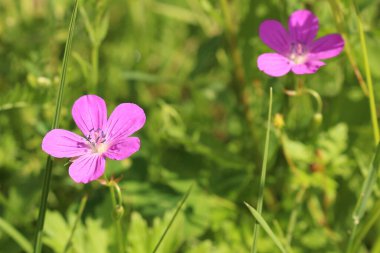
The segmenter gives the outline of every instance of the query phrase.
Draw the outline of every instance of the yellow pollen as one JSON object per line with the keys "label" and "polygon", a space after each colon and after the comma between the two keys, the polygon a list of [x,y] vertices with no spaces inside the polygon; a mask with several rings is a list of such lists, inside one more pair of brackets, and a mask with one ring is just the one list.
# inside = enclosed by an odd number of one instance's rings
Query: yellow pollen
{"label": "yellow pollen", "polygon": [[96,146],[93,150],[94,153],[98,153],[101,154],[107,151],[108,147],[106,144],[102,143],[101,143],[97,145]]}

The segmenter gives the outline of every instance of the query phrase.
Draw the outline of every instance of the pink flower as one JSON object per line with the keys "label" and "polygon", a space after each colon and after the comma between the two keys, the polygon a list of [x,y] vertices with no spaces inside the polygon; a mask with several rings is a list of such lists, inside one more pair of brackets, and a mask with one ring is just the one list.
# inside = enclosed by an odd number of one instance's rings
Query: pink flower
{"label": "pink flower", "polygon": [[340,54],[344,46],[344,41],[339,34],[331,34],[314,40],[318,32],[319,24],[317,17],[311,12],[307,10],[299,10],[292,13],[288,22],[289,32],[283,27],[281,23],[275,20],[266,20],[260,26],[259,31],[259,35],[263,42],[277,53],[266,53],[259,56],[257,62],[259,69],[270,76],[278,77],[286,74],[290,71],[298,75],[315,73],[320,67],[326,64],[320,60],[331,58]]}
{"label": "pink flower", "polygon": [[107,108],[104,100],[96,95],[86,95],[79,98],[74,104],[72,110],[72,115],[75,122],[78,127],[83,133],[84,137],[63,129],[54,129],[47,133],[42,142],[42,149],[51,156],[58,158],[72,158],[73,162],[69,168],[69,174],[74,181],[78,183],[87,183],[97,179],[104,174],[106,157],[115,160],[123,160],[139,150],[140,146],[140,142],[139,138],[129,136],[144,126],[146,118],[144,111],[137,105],[130,103],[123,103],[118,105],[107,120]]}

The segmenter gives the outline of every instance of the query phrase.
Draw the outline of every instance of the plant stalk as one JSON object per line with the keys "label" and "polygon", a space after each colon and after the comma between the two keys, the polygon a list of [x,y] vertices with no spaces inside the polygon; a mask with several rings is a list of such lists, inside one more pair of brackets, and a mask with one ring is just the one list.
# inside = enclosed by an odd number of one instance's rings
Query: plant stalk
{"label": "plant stalk", "polygon": [[[265,143],[264,151],[264,155],[262,164],[262,168],[260,180],[260,185],[258,199],[257,208],[257,212],[261,215],[262,211],[263,203],[266,174],[268,155],[269,147],[270,131],[271,125],[272,109],[272,105],[273,95],[272,88],[270,88],[269,110],[268,112],[267,127]],[[259,224],[256,222],[254,226],[253,238],[251,251],[252,253],[256,253],[257,251],[257,239],[259,231]]]}
{"label": "plant stalk", "polygon": [[[45,218],[47,207],[47,201],[51,182],[52,166],[52,160],[51,156],[47,156],[43,182],[41,199],[37,224],[37,228],[34,243],[34,253],[40,253],[42,249],[42,236],[44,225]],[[70,57],[71,47],[74,31],[76,20],[78,5],[78,0],[76,0],[73,12],[71,18],[69,28],[68,37],[66,43],[62,66],[61,79],[59,87],[58,94],[56,102],[55,114],[54,119],[52,125],[52,129],[58,128],[59,124],[59,120],[61,111],[61,107],[66,78],[66,73],[69,57]]]}

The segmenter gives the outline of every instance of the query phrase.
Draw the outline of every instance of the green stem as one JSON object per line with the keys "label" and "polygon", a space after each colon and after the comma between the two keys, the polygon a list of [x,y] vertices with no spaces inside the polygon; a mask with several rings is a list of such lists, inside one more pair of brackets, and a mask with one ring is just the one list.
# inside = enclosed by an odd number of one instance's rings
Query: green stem
{"label": "green stem", "polygon": [[360,40],[362,49],[364,65],[368,86],[369,94],[369,99],[371,118],[374,135],[375,146],[379,141],[379,127],[377,119],[376,105],[375,100],[373,84],[372,79],[371,72],[369,64],[368,53],[366,43],[365,35],[362,23],[358,13],[355,11],[356,16],[358,24],[360,36]]}
{"label": "green stem", "polygon": [[66,243],[65,247],[63,252],[66,253],[70,249],[72,242],[73,237],[77,226],[81,218],[85,207],[88,199],[88,196],[86,195],[84,195],[81,200],[79,207],[78,213],[75,221],[73,226],[69,237],[67,242]]}
{"label": "green stem", "polygon": [[92,79],[91,86],[92,90],[91,92],[97,93],[98,91],[98,84],[99,60],[99,46],[97,45],[93,45],[92,52]]}
{"label": "green stem", "polygon": [[298,83],[296,89],[297,90],[285,90],[284,93],[289,96],[300,96],[306,93],[310,95],[314,98],[317,103],[317,113],[315,114],[318,114],[322,115],[323,105],[323,101],[319,93],[314,90],[308,88],[304,88],[303,83],[299,82]]}
{"label": "green stem", "polygon": [[[120,190],[116,184],[117,183],[111,183],[110,188],[111,198],[113,206],[114,212],[114,222],[116,237],[118,252],[121,253],[125,253],[125,247],[122,228],[121,223],[121,219],[123,215],[123,210],[121,196]],[[115,190],[117,191],[117,195],[115,194]]]}
{"label": "green stem", "polygon": [[299,212],[300,207],[302,203],[306,189],[304,186],[298,193],[296,197],[295,206],[292,211],[290,217],[289,225],[288,226],[286,238],[287,244],[289,246],[291,245],[292,237],[293,233],[297,220]]}
{"label": "green stem", "polygon": [[159,240],[154,249],[152,252],[152,253],[156,253],[164,239],[166,235],[176,218],[179,212],[182,208],[188,198],[190,194],[192,189],[192,185],[191,185],[176,209],[168,225],[165,229]]}
{"label": "green stem", "polygon": [[[34,244],[34,253],[40,253],[42,249],[42,236],[47,206],[47,201],[51,182],[52,166],[52,158],[48,155],[46,162],[43,184],[42,189],[41,201],[39,210],[39,214],[37,223],[37,227]],[[71,47],[74,31],[76,20],[78,5],[78,0],[76,0],[73,12],[71,18],[69,28],[68,37],[66,43],[62,66],[61,79],[56,103],[55,114],[52,126],[52,129],[58,128],[62,102],[65,83],[67,66],[69,57],[70,57]]]}
{"label": "green stem", "polygon": [[[272,105],[273,95],[272,88],[270,88],[269,109],[268,114],[267,125],[266,138],[265,140],[264,155],[262,164],[262,168],[260,180],[260,186],[259,191],[257,208],[257,212],[261,215],[262,211],[264,190],[265,186],[265,182],[267,165],[268,153],[269,147],[270,129],[271,125],[272,109]],[[254,226],[253,239],[251,251],[253,253],[257,252],[257,239],[259,231],[259,227],[257,222]]]}
{"label": "green stem", "polygon": [[[358,231],[355,240],[353,240],[352,252],[356,252],[360,251],[358,249],[360,245],[360,243],[368,233],[374,224],[378,221],[379,221],[380,215],[380,201],[377,201],[374,205],[370,214],[368,214],[368,218],[369,217],[364,224]],[[372,251],[375,252],[380,252],[378,251]]]}
{"label": "green stem", "polygon": [[345,48],[344,50],[353,69],[355,75],[363,92],[367,97],[368,95],[368,89],[356,62],[355,59],[350,41],[348,40],[348,36],[346,30],[345,32],[344,25],[345,23],[344,18],[340,4],[338,0],[329,0],[330,6],[334,15],[336,26],[339,32],[342,36],[345,42]]}
{"label": "green stem", "polygon": [[317,104],[317,113],[318,113],[322,114],[323,106],[323,102],[321,97],[318,92],[315,92],[317,91],[311,89],[305,88],[306,89],[302,90],[310,95],[316,100]]}

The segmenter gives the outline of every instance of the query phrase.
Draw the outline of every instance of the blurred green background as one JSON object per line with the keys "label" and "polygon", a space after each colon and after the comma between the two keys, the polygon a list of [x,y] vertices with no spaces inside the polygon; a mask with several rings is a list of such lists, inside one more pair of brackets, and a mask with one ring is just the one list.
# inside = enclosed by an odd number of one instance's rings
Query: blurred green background
{"label": "blurred green background", "polygon": [[[297,209],[298,215],[292,234],[293,252],[344,252],[351,227],[351,216],[373,153],[374,142],[367,99],[353,70],[359,71],[364,78],[363,60],[358,29],[351,1],[242,0],[238,1],[191,0],[82,0],[78,14],[59,127],[78,132],[71,115],[71,106],[76,99],[85,94],[97,94],[105,99],[110,113],[117,104],[124,102],[138,103],[147,114],[146,126],[135,135],[141,138],[141,150],[125,161],[107,161],[106,176],[122,177],[119,184],[122,190],[125,213],[123,221],[129,253],[147,253],[151,251],[169,221],[174,209],[190,185],[195,184],[186,204],[160,248],[159,253],[201,253],[206,252],[229,253],[250,252],[254,220],[243,202],[257,204],[268,109],[269,88],[273,86],[274,98],[267,180],[264,196],[263,216],[278,234],[287,234],[292,211]],[[0,213],[0,252],[24,252],[19,244],[4,229],[4,223],[16,229],[32,243],[36,225],[46,156],[40,148],[42,138],[50,128],[53,117],[68,26],[74,0],[1,0],[0,5]],[[44,252],[62,252],[75,220],[81,198],[87,194],[88,202],[74,235],[70,252],[115,252],[114,233],[112,223],[112,207],[108,189],[96,181],[87,185],[75,184],[68,175],[68,159],[55,159],[45,227]],[[331,33],[344,32],[351,52],[351,62],[345,53],[331,60],[315,74],[298,78],[292,74],[279,78],[268,77],[256,68],[257,55],[270,51],[258,37],[258,25],[267,18],[280,20],[286,26],[288,15],[300,8],[311,9],[320,19],[319,37]],[[380,0],[357,0],[356,4],[365,30],[376,99],[380,100],[380,50]],[[380,252],[379,190],[375,188],[375,197],[371,199],[365,220],[374,219],[364,236],[359,252]],[[315,120],[316,104],[310,96],[289,97],[282,91],[294,88],[298,79],[323,97],[323,120],[321,124]],[[260,231],[258,252],[277,253],[277,248],[265,232]],[[221,8],[223,2],[228,4],[226,9]]]}

